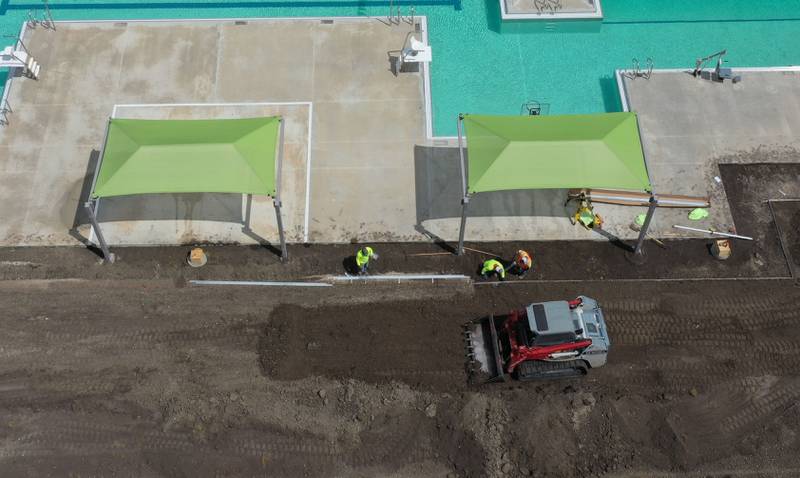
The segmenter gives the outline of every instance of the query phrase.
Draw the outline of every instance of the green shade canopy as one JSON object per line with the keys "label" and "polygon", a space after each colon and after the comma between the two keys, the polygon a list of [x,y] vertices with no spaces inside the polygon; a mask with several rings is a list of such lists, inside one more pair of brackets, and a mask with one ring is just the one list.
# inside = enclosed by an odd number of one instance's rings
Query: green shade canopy
{"label": "green shade canopy", "polygon": [[100,167],[92,192],[92,198],[155,193],[236,193],[274,196],[276,187],[275,168],[280,120],[279,116],[240,119],[188,120],[160,120],[110,119]]}
{"label": "green shade canopy", "polygon": [[503,116],[463,115],[466,132],[468,159],[468,193],[475,193],[491,191],[525,189],[597,188],[639,190],[651,191],[651,186],[644,159],[635,113],[608,113],[602,114],[551,116]]}

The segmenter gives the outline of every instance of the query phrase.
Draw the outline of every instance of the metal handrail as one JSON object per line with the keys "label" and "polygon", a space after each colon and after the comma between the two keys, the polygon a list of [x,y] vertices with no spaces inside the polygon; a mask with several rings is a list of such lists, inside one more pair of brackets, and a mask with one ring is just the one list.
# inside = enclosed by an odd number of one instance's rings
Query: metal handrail
{"label": "metal handrail", "polygon": [[3,100],[4,105],[0,109],[0,115],[3,117],[0,120],[0,125],[4,125],[4,126],[9,124],[8,113],[14,113],[6,97]]}
{"label": "metal handrail", "polygon": [[409,40],[411,36],[417,33],[419,33],[415,31],[409,31],[406,35],[400,50],[400,55],[401,61],[405,61],[405,53],[404,53]]}
{"label": "metal handrail", "polygon": [[46,19],[47,17],[47,28],[50,28],[55,31],[56,29],[55,24],[50,7],[49,6],[49,0],[42,0],[44,4]]}
{"label": "metal handrail", "polygon": [[22,48],[24,52],[30,56],[30,53],[28,49],[22,40],[18,35],[8,34],[2,36],[5,38],[10,38],[16,40],[16,41]]}
{"label": "metal handrail", "polygon": [[647,71],[642,71],[640,63],[637,58],[632,58],[632,69],[623,72],[623,76],[628,79],[633,80],[639,78],[650,79],[652,72],[654,68],[654,62],[651,57],[647,57],[646,62]]}
{"label": "metal handrail", "polygon": [[693,72],[693,76],[698,76],[706,66],[706,63],[715,58],[718,57],[718,68],[723,61],[723,57],[728,53],[726,49],[704,57],[696,59],[696,63]]}

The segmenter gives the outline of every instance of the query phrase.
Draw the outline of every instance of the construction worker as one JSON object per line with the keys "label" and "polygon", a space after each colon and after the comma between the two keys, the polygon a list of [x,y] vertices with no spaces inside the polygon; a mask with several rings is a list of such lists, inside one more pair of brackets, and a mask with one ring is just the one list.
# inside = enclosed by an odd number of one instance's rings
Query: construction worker
{"label": "construction worker", "polygon": [[596,228],[601,230],[603,223],[603,219],[599,214],[594,212],[592,203],[588,195],[586,190],[582,190],[578,195],[570,195],[565,204],[565,206],[575,199],[579,202],[578,207],[575,213],[570,218],[572,225],[579,224],[588,230]]}
{"label": "construction worker", "polygon": [[378,254],[374,252],[373,248],[366,246],[358,250],[356,254],[356,264],[358,271],[359,275],[363,275],[368,273],[368,269],[370,260],[373,259],[378,260]]}
{"label": "construction worker", "polygon": [[509,271],[515,273],[519,278],[523,278],[532,267],[532,257],[527,251],[523,250],[518,250],[514,256],[513,263]]}
{"label": "construction worker", "polygon": [[595,229],[593,228],[601,229],[603,224],[603,219],[599,214],[594,212],[593,207],[590,201],[583,199],[581,202],[573,218],[573,224],[579,224],[587,229]]}
{"label": "construction worker", "polygon": [[505,269],[501,262],[495,259],[489,259],[483,263],[483,266],[481,271],[481,275],[484,279],[488,279],[494,273],[500,281],[505,280]]}

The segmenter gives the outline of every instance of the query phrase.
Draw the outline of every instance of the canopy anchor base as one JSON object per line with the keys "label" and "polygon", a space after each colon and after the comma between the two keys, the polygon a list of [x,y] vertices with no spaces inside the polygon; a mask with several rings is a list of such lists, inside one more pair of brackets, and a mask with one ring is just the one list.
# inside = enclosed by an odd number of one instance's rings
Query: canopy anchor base
{"label": "canopy anchor base", "polygon": [[646,251],[646,247],[642,246],[638,253],[631,249],[624,251],[625,257],[627,261],[637,266],[642,266],[647,262],[648,256]]}

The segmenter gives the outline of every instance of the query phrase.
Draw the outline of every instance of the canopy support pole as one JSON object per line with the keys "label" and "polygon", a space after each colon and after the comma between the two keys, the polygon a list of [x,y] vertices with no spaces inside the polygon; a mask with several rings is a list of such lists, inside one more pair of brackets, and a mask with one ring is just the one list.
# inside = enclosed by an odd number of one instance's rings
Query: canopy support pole
{"label": "canopy support pole", "polygon": [[646,238],[651,221],[653,216],[654,216],[655,210],[658,205],[658,200],[655,195],[651,194],[648,210],[643,224],[641,227],[640,232],[634,251],[634,255],[641,255],[644,241]]}
{"label": "canopy support pole", "polygon": [[462,198],[461,202],[462,206],[462,212],[459,233],[459,240],[456,254],[460,256],[464,254],[464,242],[467,217],[467,208],[469,201],[467,177],[467,172],[465,163],[463,141],[463,114],[459,114],[457,123],[459,155],[460,161],[460,168],[462,179]]}
{"label": "canopy support pole", "polygon": [[115,255],[110,252],[108,245],[105,240],[96,215],[95,200],[90,200],[85,203],[85,207],[88,213],[94,231],[103,254],[103,258],[106,263],[113,263],[115,260]]}
{"label": "canopy support pole", "polygon": [[276,214],[277,223],[281,248],[281,262],[285,262],[288,261],[288,253],[285,238],[285,233],[282,220],[281,209],[282,203],[280,197],[280,189],[282,173],[282,168],[284,145],[284,128],[285,122],[283,118],[280,118],[279,135],[279,147],[277,168],[276,189],[275,197],[273,198],[273,202]]}
{"label": "canopy support pole", "polygon": [[285,234],[282,221],[281,210],[282,203],[278,199],[274,199],[273,203],[275,209],[280,242],[281,246],[281,262],[286,262],[288,259],[288,255],[287,248],[285,240]]}
{"label": "canopy support pole", "polygon": [[467,208],[469,201],[469,197],[465,196],[462,200],[462,213],[460,225],[459,236],[459,240],[457,252],[459,256],[464,254],[464,242],[465,230],[467,218]]}

